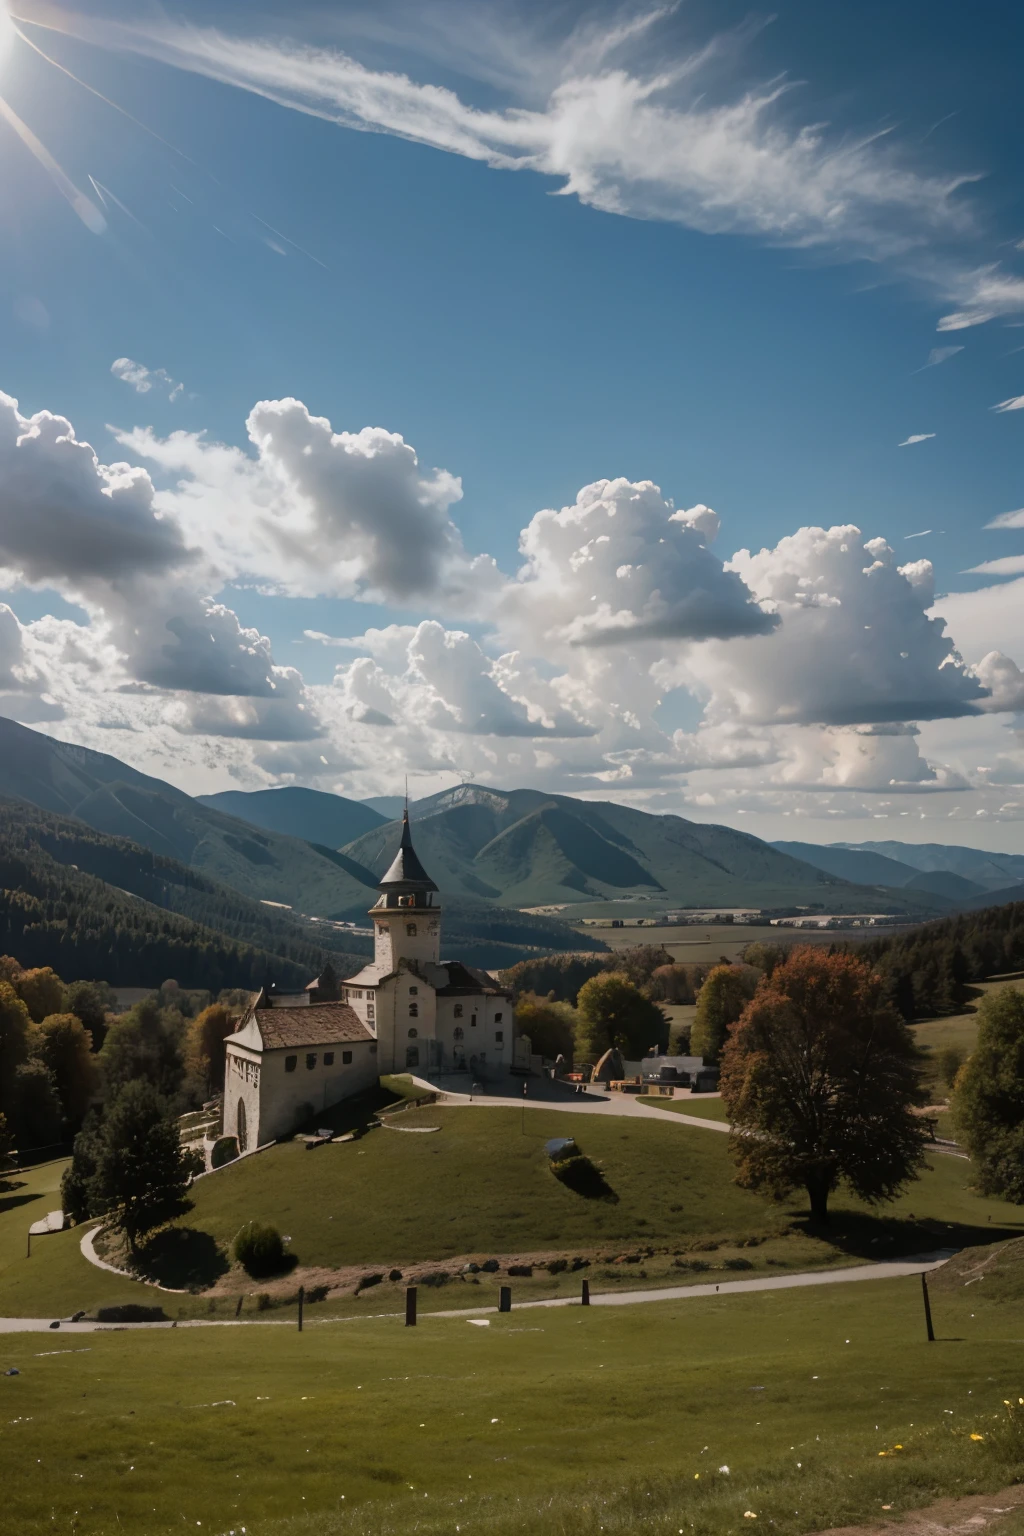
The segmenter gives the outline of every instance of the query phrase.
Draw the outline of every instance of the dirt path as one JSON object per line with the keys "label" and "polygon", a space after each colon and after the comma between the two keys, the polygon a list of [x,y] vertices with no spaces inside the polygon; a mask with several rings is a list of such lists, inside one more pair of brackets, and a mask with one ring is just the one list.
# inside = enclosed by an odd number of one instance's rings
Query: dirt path
{"label": "dirt path", "polygon": [[901,1515],[854,1527],[833,1528],[817,1536],[977,1536],[991,1526],[995,1536],[1010,1514],[1024,1507],[1024,1485],[1015,1485],[994,1494],[974,1495],[958,1499],[943,1499],[930,1506]]}

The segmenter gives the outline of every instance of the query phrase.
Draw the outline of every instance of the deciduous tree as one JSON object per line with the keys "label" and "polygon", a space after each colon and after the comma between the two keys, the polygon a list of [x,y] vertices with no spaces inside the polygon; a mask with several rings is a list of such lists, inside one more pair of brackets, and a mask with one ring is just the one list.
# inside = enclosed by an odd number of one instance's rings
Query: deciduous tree
{"label": "deciduous tree", "polygon": [[15,1106],[15,1074],[17,1067],[27,1060],[29,1032],[31,1025],[29,1012],[9,981],[0,980],[0,1113],[4,1113],[11,1123]]}
{"label": "deciduous tree", "polygon": [[52,1076],[65,1119],[72,1130],[77,1131],[98,1085],[98,1073],[90,1035],[74,1013],[60,1013],[46,1017],[37,1028],[35,1052]]}
{"label": "deciduous tree", "polygon": [[978,1009],[978,1036],[976,1048],[956,1079],[953,1107],[958,1137],[968,1151],[976,1184],[983,1194],[1000,1196],[1015,1203],[1024,1205],[1024,992],[1010,987],[985,995]]}
{"label": "deciduous tree", "polygon": [[582,1059],[595,1061],[611,1046],[617,1047],[627,1059],[636,1059],[646,1054],[651,1047],[666,1048],[668,1037],[668,1025],[665,1014],[653,1003],[621,972],[606,972],[593,977],[580,988],[577,1005],[580,1021],[576,1047]]}
{"label": "deciduous tree", "polygon": [[885,997],[883,981],[856,955],[799,947],[766,979],[731,1030],[723,1055],[721,1086],[732,1128],[731,1143],[741,1185],[781,1197],[800,1185],[807,1189],[814,1219],[827,1221],[829,1196],[842,1181],[867,1202],[892,1199],[914,1174],[922,1159],[925,1128],[911,1110],[919,1098],[915,1044],[907,1026]]}
{"label": "deciduous tree", "polygon": [[47,966],[24,971],[14,984],[19,995],[27,1007],[33,1021],[38,1024],[47,1016],[61,1012],[64,1006],[64,987],[60,978],[52,968]]}
{"label": "deciduous tree", "polygon": [[225,1060],[224,1042],[234,1029],[235,1017],[231,1010],[220,1002],[205,1008],[192,1020],[187,1030],[186,1063],[189,1073],[201,1083],[206,1094],[221,1092],[224,1086]]}
{"label": "deciduous tree", "polygon": [[691,1036],[691,1052],[711,1063],[717,1062],[725,1042],[729,1026],[737,1021],[753,995],[760,974],[751,967],[720,964],[711,970],[700,988]]}
{"label": "deciduous tree", "polygon": [[516,1033],[529,1037],[534,1053],[555,1061],[560,1054],[570,1063],[573,1058],[575,1034],[579,1021],[576,1011],[569,1004],[551,1001],[527,992],[517,1000],[515,1011]]}
{"label": "deciduous tree", "polygon": [[126,1084],[138,1079],[145,1079],[164,1097],[170,1098],[179,1090],[184,1069],[176,1033],[168,1028],[163,1012],[154,999],[146,998],[112,1022],[109,1028],[100,1057],[105,1093],[111,1098]]}

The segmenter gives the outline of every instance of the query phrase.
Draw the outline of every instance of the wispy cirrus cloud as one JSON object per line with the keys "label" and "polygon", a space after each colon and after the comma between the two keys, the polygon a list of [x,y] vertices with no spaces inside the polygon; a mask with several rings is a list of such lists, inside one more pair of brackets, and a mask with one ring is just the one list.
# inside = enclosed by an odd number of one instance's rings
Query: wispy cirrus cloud
{"label": "wispy cirrus cloud", "polygon": [[986,529],[1020,528],[1024,528],[1024,507],[1000,514],[986,524]]}
{"label": "wispy cirrus cloud", "polygon": [[1016,397],[1011,397],[991,407],[992,411],[999,413],[1006,413],[1024,409],[1024,395],[1020,395]]}
{"label": "wispy cirrus cloud", "polygon": [[906,439],[899,443],[898,447],[912,446],[937,437],[935,433],[920,433],[918,434],[912,434]]}
{"label": "wispy cirrus cloud", "polygon": [[[511,99],[506,106],[479,106],[454,90],[405,73],[369,67],[339,48],[293,38],[233,34],[210,25],[188,26],[156,13],[128,22],[61,10],[62,27],[97,44],[161,60],[352,129],[395,135],[507,170],[526,170],[559,180],[561,192],[612,214],[673,221],[704,232],[750,234],[790,246],[827,248],[845,255],[898,258],[935,240],[960,239],[976,232],[974,214],[957,192],[972,177],[927,169],[885,132],[845,133],[798,117],[795,88],[781,78],[747,87],[719,67],[737,35],[688,48],[666,33],[655,53],[650,33],[678,9],[665,6],[597,20],[561,39],[519,40],[511,66],[501,51],[494,7],[489,27],[471,10],[468,25],[476,43],[468,67],[481,79],[500,80]],[[24,0],[29,17],[53,15],[53,8]]]}

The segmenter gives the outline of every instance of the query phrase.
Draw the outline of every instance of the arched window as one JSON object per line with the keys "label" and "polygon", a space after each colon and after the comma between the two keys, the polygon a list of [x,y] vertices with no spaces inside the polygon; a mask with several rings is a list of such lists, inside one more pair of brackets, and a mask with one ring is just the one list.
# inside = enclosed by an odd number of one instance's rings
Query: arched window
{"label": "arched window", "polygon": [[457,1041],[462,1041],[464,1038],[464,1031],[461,1026],[457,1026],[454,1030],[454,1034],[453,1038]]}
{"label": "arched window", "polygon": [[418,1017],[418,1004],[414,1002],[409,1004],[409,1017]]}
{"label": "arched window", "polygon": [[460,1002],[454,1005],[454,1017],[459,1018],[463,1017],[463,1006]]}
{"label": "arched window", "polygon": [[418,1032],[416,1028],[410,1028],[408,1032],[408,1037],[411,1039],[416,1039],[418,1036]]}
{"label": "arched window", "polygon": [[245,1152],[247,1148],[247,1134],[246,1111],[244,1102],[239,1098],[237,1109],[237,1121],[236,1126],[238,1147],[239,1153]]}
{"label": "arched window", "polygon": [[417,925],[414,923],[406,923],[406,932],[408,937],[415,937],[417,933]]}

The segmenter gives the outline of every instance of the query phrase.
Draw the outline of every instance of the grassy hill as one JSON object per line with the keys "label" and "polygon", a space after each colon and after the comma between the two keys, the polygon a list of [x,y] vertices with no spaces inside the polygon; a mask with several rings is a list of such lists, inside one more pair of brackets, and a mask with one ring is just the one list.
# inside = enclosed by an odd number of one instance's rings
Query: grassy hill
{"label": "grassy hill", "polygon": [[985,895],[988,888],[951,870],[921,869],[865,848],[848,848],[842,845],[821,845],[778,840],[771,845],[781,851],[845,880],[917,893],[935,899],[936,906],[961,906],[974,897]]}
{"label": "grassy hill", "polygon": [[908,865],[920,871],[946,871],[963,876],[994,891],[1007,887],[1015,880],[1024,881],[1024,855],[992,852],[956,845],[904,843],[893,840],[858,843],[839,843],[836,847],[874,852]]}
{"label": "grassy hill", "polygon": [[[733,828],[689,822],[675,815],[653,815],[609,802],[586,801],[529,790],[501,791],[465,784],[411,806],[417,851],[443,891],[517,907],[655,897],[660,906],[750,905],[780,907],[817,904],[839,912],[879,908],[879,892],[852,885]],[[401,830],[394,821],[366,833],[343,849],[348,856],[379,874],[393,857]],[[897,892],[881,905],[922,915],[944,905],[918,893]]]}
{"label": "grassy hill", "polygon": [[228,791],[196,797],[196,803],[238,818],[266,830],[280,833],[332,848],[340,848],[388,819],[367,805],[338,795],[295,786],[253,791]]}

